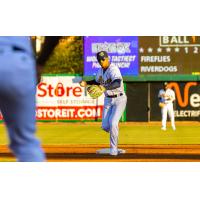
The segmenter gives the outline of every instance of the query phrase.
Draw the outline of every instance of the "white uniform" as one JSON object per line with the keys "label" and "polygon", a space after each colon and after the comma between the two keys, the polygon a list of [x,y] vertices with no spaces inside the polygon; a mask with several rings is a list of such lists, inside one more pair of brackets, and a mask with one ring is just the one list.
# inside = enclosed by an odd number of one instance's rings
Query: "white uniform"
{"label": "white uniform", "polygon": [[124,89],[122,77],[120,71],[118,67],[113,65],[110,65],[105,72],[102,68],[100,68],[96,76],[96,82],[97,82],[104,86],[108,86],[110,83],[117,79],[121,79],[121,84],[119,88],[114,89],[105,91],[104,107],[102,121],[102,129],[110,133],[110,154],[112,155],[116,155],[119,153],[118,150],[118,139],[119,131],[118,124],[121,117],[125,109],[127,100],[126,94],[124,93]]}
{"label": "white uniform", "polygon": [[160,90],[158,96],[161,99],[159,100],[165,104],[165,105],[162,109],[161,107],[162,123],[162,130],[166,130],[167,114],[167,112],[169,116],[171,121],[171,125],[174,131],[176,129],[175,124],[174,113],[173,106],[173,102],[175,99],[175,94],[173,90],[168,88],[166,91],[163,89]]}

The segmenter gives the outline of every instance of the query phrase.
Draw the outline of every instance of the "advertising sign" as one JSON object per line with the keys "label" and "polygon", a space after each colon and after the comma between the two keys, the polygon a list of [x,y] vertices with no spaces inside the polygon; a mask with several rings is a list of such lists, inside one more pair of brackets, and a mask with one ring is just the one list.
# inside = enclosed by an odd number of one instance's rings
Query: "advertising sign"
{"label": "advertising sign", "polygon": [[139,39],[139,54],[140,74],[162,74],[164,75],[179,74],[186,75],[184,74],[192,75],[196,75],[200,74],[200,36],[140,36]]}
{"label": "advertising sign", "polygon": [[90,98],[84,88],[79,86],[79,83],[82,77],[72,76],[43,76],[40,84],[38,85],[36,97],[37,104],[36,115],[37,120],[96,120],[101,119],[103,106],[104,96],[102,95],[98,100]]}
{"label": "advertising sign", "polygon": [[99,51],[105,51],[109,54],[110,60],[112,65],[118,66],[123,76],[131,76],[129,75],[137,76],[138,74],[138,37],[136,36],[91,36],[87,37],[84,37],[84,75],[87,76],[92,76],[96,75],[97,72],[100,67],[99,63],[97,62],[96,55]]}
{"label": "advertising sign", "polygon": [[175,113],[175,117],[180,120],[184,120],[188,119],[193,120],[200,120],[200,85],[196,82],[178,83],[174,82],[169,84],[171,88],[175,91],[176,97]]}

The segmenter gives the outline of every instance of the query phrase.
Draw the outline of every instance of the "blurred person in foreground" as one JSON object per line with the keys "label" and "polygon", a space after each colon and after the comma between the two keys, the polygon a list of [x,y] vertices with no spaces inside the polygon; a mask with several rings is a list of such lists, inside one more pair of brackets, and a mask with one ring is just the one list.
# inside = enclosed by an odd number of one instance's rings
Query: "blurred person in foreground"
{"label": "blurred person in foreground", "polygon": [[22,36],[1,36],[0,39],[0,103],[0,109],[4,119],[7,128],[9,140],[9,147],[14,154],[18,161],[25,162],[38,162],[45,161],[46,158],[39,141],[35,135],[36,126],[35,113],[36,106],[35,102],[36,86],[40,78],[40,72],[42,67],[58,42],[59,37],[47,37],[45,40],[42,51],[37,60],[37,68],[36,65],[35,58],[31,44],[31,38]]}

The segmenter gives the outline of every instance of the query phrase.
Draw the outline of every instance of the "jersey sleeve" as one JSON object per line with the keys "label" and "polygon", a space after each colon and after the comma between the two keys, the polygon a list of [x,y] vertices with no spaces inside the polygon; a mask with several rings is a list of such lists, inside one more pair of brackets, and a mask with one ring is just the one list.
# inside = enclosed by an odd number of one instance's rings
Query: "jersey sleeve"
{"label": "jersey sleeve", "polygon": [[100,83],[99,79],[101,74],[101,67],[97,72],[95,79],[96,82],[99,83]]}
{"label": "jersey sleeve", "polygon": [[121,85],[121,80],[119,79],[115,79],[115,80],[111,82],[108,86],[105,87],[107,91],[108,90],[113,90],[120,87]]}
{"label": "jersey sleeve", "polygon": [[161,98],[161,96],[163,93],[161,89],[158,94],[158,98]]}
{"label": "jersey sleeve", "polygon": [[122,80],[122,76],[120,71],[118,67],[113,67],[110,72],[110,77],[113,82],[115,80],[118,79]]}

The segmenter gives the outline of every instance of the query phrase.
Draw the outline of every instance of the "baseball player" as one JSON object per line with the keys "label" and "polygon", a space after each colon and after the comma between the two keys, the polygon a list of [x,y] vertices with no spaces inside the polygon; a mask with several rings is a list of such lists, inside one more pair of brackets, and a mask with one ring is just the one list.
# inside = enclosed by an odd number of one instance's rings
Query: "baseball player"
{"label": "baseball player", "polygon": [[175,94],[173,90],[168,87],[168,83],[166,81],[163,85],[163,89],[160,90],[158,96],[160,104],[159,102],[159,104],[161,108],[162,122],[162,127],[161,129],[165,131],[166,130],[167,114],[167,112],[169,116],[171,121],[171,125],[173,130],[176,130],[175,124],[175,120],[173,107],[173,103],[175,100]]}
{"label": "baseball player", "polygon": [[118,124],[121,117],[125,109],[127,100],[126,93],[125,95],[123,84],[123,80],[119,69],[117,66],[110,64],[109,56],[108,56],[107,52],[103,51],[97,53],[97,59],[101,67],[98,71],[96,77],[96,79],[91,81],[81,81],[80,84],[81,86],[86,87],[87,83],[89,85],[93,84],[98,85],[100,85],[105,89],[104,94],[105,94],[104,105],[102,123],[102,129],[110,133],[110,155],[118,155],[118,143],[119,129]]}
{"label": "baseball player", "polygon": [[[6,37],[0,36],[0,87],[0,109],[4,119],[7,129],[10,143],[9,147],[16,157],[18,161],[23,161],[27,162],[31,161],[35,162],[43,161],[45,160],[45,156],[39,141],[35,136],[35,104],[36,82],[36,72],[35,61],[33,53],[31,44],[30,37]],[[40,55],[38,65],[42,65],[46,61],[54,46],[55,45],[47,45],[50,47],[47,53],[42,53],[42,58]]]}

